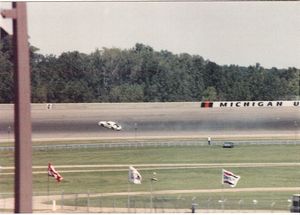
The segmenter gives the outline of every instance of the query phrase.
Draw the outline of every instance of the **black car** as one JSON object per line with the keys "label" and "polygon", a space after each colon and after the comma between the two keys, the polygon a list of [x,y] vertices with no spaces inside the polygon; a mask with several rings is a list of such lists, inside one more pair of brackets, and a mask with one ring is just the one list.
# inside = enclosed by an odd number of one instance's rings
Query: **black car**
{"label": "black car", "polygon": [[233,148],[234,147],[234,143],[232,142],[224,142],[223,144],[223,148]]}

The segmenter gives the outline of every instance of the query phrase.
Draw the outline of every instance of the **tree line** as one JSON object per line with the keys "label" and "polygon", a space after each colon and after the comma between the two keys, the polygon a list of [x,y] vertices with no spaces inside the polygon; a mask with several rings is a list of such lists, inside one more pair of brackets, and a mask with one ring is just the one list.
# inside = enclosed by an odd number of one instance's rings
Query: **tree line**
{"label": "tree line", "polygon": [[[198,55],[191,55],[186,53],[174,54],[166,50],[156,51],[148,45],[137,43],[132,49],[107,48],[97,49],[89,55],[75,51],[62,53],[58,56],[52,55],[44,55],[37,53],[38,49],[32,46],[30,48],[30,61],[32,74],[31,78],[32,94],[32,102],[36,103],[85,102],[159,102],[192,101],[210,100],[219,101],[246,100],[286,100],[299,98],[299,75],[300,70],[296,68],[278,69],[274,67],[270,69],[264,68],[258,64],[245,67],[234,65],[219,65]],[[14,98],[13,83],[13,58],[11,37],[1,38],[0,45],[0,103],[12,103]]]}

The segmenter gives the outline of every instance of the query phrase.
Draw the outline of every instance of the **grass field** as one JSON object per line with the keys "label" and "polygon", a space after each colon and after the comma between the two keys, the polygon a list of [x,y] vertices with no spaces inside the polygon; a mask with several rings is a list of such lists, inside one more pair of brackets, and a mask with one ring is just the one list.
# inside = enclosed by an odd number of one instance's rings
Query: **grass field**
{"label": "grass field", "polygon": [[[136,164],[167,163],[234,163],[257,162],[266,162],[270,163],[279,162],[300,162],[300,158],[299,153],[300,149],[300,145],[295,145],[291,144],[289,145],[240,145],[232,149],[224,149],[219,146],[199,146],[177,147],[154,147],[132,148],[108,148],[102,149],[88,148],[84,148],[76,150],[69,149],[61,150],[35,151],[33,153],[33,165],[42,166],[47,165],[48,161],[52,161],[56,165],[80,165],[107,164]],[[13,166],[13,152],[7,152],[0,151],[0,162],[2,166]]]}
{"label": "grass field", "polygon": [[[95,149],[86,148],[73,150],[59,150],[33,151],[33,190],[35,194],[40,195],[48,192],[47,163],[52,162],[65,179],[60,183],[56,183],[54,179],[50,178],[49,187],[50,193],[58,193],[62,191],[66,194],[75,193],[96,193],[127,192],[129,188],[127,178],[129,165],[135,166],[143,176],[143,183],[139,185],[130,185],[130,192],[144,191],[149,192],[152,184],[153,191],[176,190],[221,189],[221,169],[225,168],[241,176],[239,183],[236,188],[223,188],[226,189],[276,187],[300,187],[300,145],[240,145],[232,149],[224,149],[219,146],[158,147]],[[161,204],[165,207],[173,207],[176,201],[176,207],[187,207],[195,197],[199,204],[204,204],[206,208],[221,207],[217,202],[221,197],[228,198],[225,206],[234,209],[254,207],[251,202],[254,198],[261,203],[254,206],[263,209],[271,206],[275,209],[286,210],[288,205],[287,200],[294,193],[300,193],[300,190],[285,192],[255,192],[219,193],[165,194],[155,195],[154,203]],[[3,169],[0,178],[0,193],[7,192],[13,192],[13,169]],[[89,206],[102,204],[108,206],[114,202],[126,206],[127,196],[116,196],[114,197],[90,198]],[[0,152],[0,164],[4,167],[13,167],[13,152]],[[135,207],[143,207],[149,203],[149,194],[138,196],[132,196],[131,200]],[[151,184],[150,179],[153,175],[155,171],[158,182]],[[76,204],[81,205],[86,204],[86,198],[79,198]],[[75,200],[65,200],[65,204],[73,205]],[[87,165],[113,165],[105,167]],[[206,164],[200,167],[193,164]],[[208,167],[207,164],[216,164]],[[264,163],[259,166],[254,165]]]}

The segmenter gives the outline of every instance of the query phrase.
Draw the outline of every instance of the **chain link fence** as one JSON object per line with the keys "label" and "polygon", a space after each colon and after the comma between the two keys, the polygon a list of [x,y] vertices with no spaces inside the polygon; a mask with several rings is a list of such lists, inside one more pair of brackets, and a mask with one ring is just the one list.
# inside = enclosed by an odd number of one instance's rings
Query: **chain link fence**
{"label": "chain link fence", "polygon": [[[242,197],[230,197],[226,196],[209,194],[203,195],[199,194],[193,195],[155,195],[155,193],[147,195],[129,195],[124,194],[108,195],[104,193],[66,193],[62,192],[40,193],[34,193],[33,202],[33,212],[44,213],[44,212],[59,213],[199,213],[203,212],[220,213],[229,213],[233,212],[242,213],[247,212],[256,213],[271,213],[276,212],[285,213],[290,211],[291,203],[291,198],[282,197],[278,198],[269,198],[265,197],[251,198],[246,196]],[[2,193],[0,196],[0,213],[14,213],[14,200],[13,193]]]}

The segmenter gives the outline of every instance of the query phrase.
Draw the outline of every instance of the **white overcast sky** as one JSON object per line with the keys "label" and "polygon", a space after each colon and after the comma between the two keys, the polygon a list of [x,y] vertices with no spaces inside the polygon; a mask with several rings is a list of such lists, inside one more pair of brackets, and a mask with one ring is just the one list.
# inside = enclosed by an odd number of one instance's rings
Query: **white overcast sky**
{"label": "white overcast sky", "polygon": [[168,50],[176,54],[183,53],[196,54],[219,64],[237,64],[243,66],[253,65],[258,62],[263,66],[269,68],[274,66],[280,68],[295,67],[300,68],[300,2],[292,2],[154,2],[41,2],[31,2],[27,3],[28,11],[28,27],[31,44],[39,48],[41,54],[53,54],[58,55],[63,52],[76,50],[86,53],[91,53],[97,48],[101,49],[103,47],[132,48],[137,42],[146,44],[158,51],[162,50]]}

